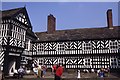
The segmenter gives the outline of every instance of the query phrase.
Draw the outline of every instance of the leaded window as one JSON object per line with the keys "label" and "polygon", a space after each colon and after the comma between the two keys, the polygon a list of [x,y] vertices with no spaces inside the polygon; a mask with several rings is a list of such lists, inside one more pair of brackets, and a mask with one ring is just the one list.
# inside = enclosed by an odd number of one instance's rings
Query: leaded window
{"label": "leaded window", "polygon": [[12,37],[20,40],[25,41],[25,30],[15,25],[13,25],[12,28]]}
{"label": "leaded window", "polygon": [[37,52],[44,52],[44,45],[40,43],[40,44],[37,45]]}
{"label": "leaded window", "polygon": [[84,60],[84,64],[85,68],[90,68],[92,64],[92,59],[88,58],[85,58]]}
{"label": "leaded window", "polygon": [[28,50],[28,47],[29,41],[26,41],[25,44],[25,49]]}
{"label": "leaded window", "polygon": [[58,45],[57,43],[57,50],[58,52],[65,51],[65,45],[63,43],[59,43]]}
{"label": "leaded window", "polygon": [[84,51],[88,51],[92,50],[92,44],[90,43],[86,43],[84,42],[82,46],[82,47]]}
{"label": "leaded window", "polygon": [[110,49],[113,50],[117,50],[118,48],[118,42],[116,41],[110,41],[109,46]]}
{"label": "leaded window", "polygon": [[110,64],[111,68],[116,68],[118,65],[118,59],[116,58],[111,58],[110,60]]}
{"label": "leaded window", "polygon": [[28,51],[30,51],[31,47],[31,42],[30,44],[31,41],[29,39],[28,44]]}
{"label": "leaded window", "polygon": [[27,25],[28,25],[28,23],[26,17],[23,13],[20,13],[20,14],[16,16],[16,19]]}
{"label": "leaded window", "polygon": [[8,32],[8,24],[1,24],[0,29],[0,36],[2,37],[6,37]]}
{"label": "leaded window", "polygon": [[32,48],[31,40],[27,40],[25,43],[25,50],[29,51],[33,49]]}

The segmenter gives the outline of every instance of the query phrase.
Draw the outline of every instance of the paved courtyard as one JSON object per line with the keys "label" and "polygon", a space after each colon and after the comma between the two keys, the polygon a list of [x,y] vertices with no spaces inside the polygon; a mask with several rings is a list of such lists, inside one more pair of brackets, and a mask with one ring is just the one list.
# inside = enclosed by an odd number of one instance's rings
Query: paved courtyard
{"label": "paved courtyard", "polygon": [[0,80],[2,79],[2,72],[0,70]]}
{"label": "paved courtyard", "polygon": [[[96,76],[98,75],[95,73],[81,73],[81,78],[96,78],[100,78]],[[77,78],[77,72],[73,73],[70,73],[64,72],[62,76],[62,78]],[[46,73],[45,78],[54,78],[54,76],[51,72],[47,72],[47,75]],[[109,75],[110,76],[105,78],[118,78],[120,77],[116,75],[118,74],[113,73]],[[36,76],[32,75],[25,75],[24,78],[38,78]]]}
{"label": "paved courtyard", "polygon": [[[97,77],[97,74],[95,73],[85,73],[81,72],[81,78],[79,80],[87,80],[86,79],[88,80],[89,77],[89,80],[100,80],[98,79],[102,80],[100,79],[105,80],[120,80],[119,77],[120,79],[120,75],[115,73],[112,73],[108,76],[110,77],[101,78]],[[37,76],[35,76],[31,71],[31,74],[25,75],[24,75],[23,79],[12,79],[14,78],[4,79],[7,80],[54,80],[54,76],[51,72],[47,72],[44,79],[37,78]],[[62,80],[77,80],[77,72],[64,72],[62,76]],[[1,77],[1,76],[0,75],[0,77]]]}

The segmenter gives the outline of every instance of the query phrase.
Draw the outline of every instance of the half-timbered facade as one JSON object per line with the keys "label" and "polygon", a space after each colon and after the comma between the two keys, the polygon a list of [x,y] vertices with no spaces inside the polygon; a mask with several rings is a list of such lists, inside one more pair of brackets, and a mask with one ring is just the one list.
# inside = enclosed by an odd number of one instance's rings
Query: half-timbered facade
{"label": "half-timbered facade", "polygon": [[[0,24],[1,22],[0,27],[0,63],[2,67],[3,65],[3,71],[5,75],[11,74],[14,70],[19,68],[21,63],[21,57],[27,56],[24,50],[25,50],[25,45],[27,42],[27,40],[31,40],[31,41],[36,39],[36,38],[33,32],[32,33],[32,28],[27,12],[25,7],[21,8],[19,8],[7,10],[3,10],[2,12],[2,16],[0,18]],[[32,40],[31,38],[32,36]]]}
{"label": "half-timbered facade", "polygon": [[29,60],[36,59],[39,64],[44,64],[49,68],[54,64],[58,63],[62,63],[65,67],[65,68],[74,69],[93,69],[91,68],[97,69],[102,67],[105,68],[111,67],[109,68],[113,69],[120,69],[120,26],[113,26],[112,19],[112,10],[108,10],[107,13],[107,23],[108,23],[107,27],[95,28],[72,29],[70,30],[56,30],[56,19],[51,13],[48,17],[48,21],[47,32],[37,32],[34,34],[33,30],[32,32],[32,27],[26,10],[24,6],[23,8],[19,8],[8,10],[6,10],[2,11],[2,16],[0,16],[0,65],[3,66],[3,70],[6,75],[15,69],[19,68],[20,64],[27,64]]}
{"label": "half-timbered facade", "polygon": [[33,48],[33,58],[37,60],[38,62],[38,63],[47,65],[48,68],[52,67],[50,66],[57,63],[61,63],[66,67],[64,68],[82,69],[86,69],[84,68],[91,69],[95,69],[102,68],[100,67],[106,68],[110,67],[112,69],[116,69],[120,68],[120,26],[113,26],[112,19],[112,11],[110,8],[107,12],[107,19],[108,25],[107,27],[95,28],[85,28],[81,29],[63,30],[55,30],[55,24],[56,18],[52,15],[50,14],[48,17],[48,27],[47,32],[36,32],[37,35],[39,39],[38,41],[34,43]]}

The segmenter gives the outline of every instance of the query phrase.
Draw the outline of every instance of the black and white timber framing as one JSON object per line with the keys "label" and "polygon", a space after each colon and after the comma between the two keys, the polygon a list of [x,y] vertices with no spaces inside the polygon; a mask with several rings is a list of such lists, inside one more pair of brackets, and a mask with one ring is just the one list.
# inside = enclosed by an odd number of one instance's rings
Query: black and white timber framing
{"label": "black and white timber framing", "polygon": [[28,61],[33,59],[37,61],[39,65],[40,64],[45,64],[50,69],[52,65],[56,63],[61,63],[66,67],[64,68],[73,69],[97,69],[102,67],[105,68],[111,67],[109,68],[114,69],[120,69],[120,26],[113,26],[112,19],[112,11],[110,8],[107,12],[107,23],[108,23],[107,27],[95,28],[72,29],[70,30],[56,30],[56,19],[51,13],[48,17],[47,31],[45,32],[35,32],[35,34],[32,30],[32,27],[25,7],[21,8],[19,8],[7,10],[3,10],[2,13],[2,17],[0,17],[0,65],[3,66],[3,70],[5,74],[9,74],[13,67],[12,67],[14,64],[15,69],[18,69],[20,65],[27,64],[28,64]]}
{"label": "black and white timber framing", "polygon": [[50,66],[57,63],[61,63],[66,67],[64,68],[81,69],[98,69],[103,67],[104,68],[108,68],[108,67],[112,69],[120,69],[120,26],[113,26],[112,17],[112,10],[110,9],[108,9],[107,14],[107,21],[108,25],[107,27],[95,28],[86,28],[80,29],[62,30],[55,30],[56,28],[56,18],[52,15],[50,14],[48,17],[47,32],[36,32],[37,35],[39,39],[38,41],[34,43],[33,48],[33,58],[37,60],[38,62],[38,63],[47,65],[48,68],[52,67]]}
{"label": "black and white timber framing", "polygon": [[47,67],[51,68],[51,65],[58,63],[62,63],[67,68],[78,68],[83,69],[88,68],[88,69],[92,68],[97,69],[102,67],[105,68],[109,68],[107,67],[114,68],[120,68],[120,58],[119,53],[120,53],[119,49],[120,43],[120,39],[104,39],[102,40],[84,40],[66,41],[59,41],[43,42],[39,42],[34,44],[33,49],[33,55],[34,59],[38,60],[39,63],[47,65]]}
{"label": "black and white timber framing", "polygon": [[[0,67],[3,68],[3,71],[5,75],[10,75],[13,71],[14,73],[14,70],[19,68],[21,64],[21,58],[25,56],[25,57],[29,56],[22,53],[25,52],[26,45],[28,40],[31,41],[35,39],[36,39],[36,37],[34,33],[32,31],[32,27],[25,7],[21,8],[19,8],[7,10],[2,11],[2,16],[0,18],[0,65],[4,67]],[[31,54],[30,58],[32,56]]]}

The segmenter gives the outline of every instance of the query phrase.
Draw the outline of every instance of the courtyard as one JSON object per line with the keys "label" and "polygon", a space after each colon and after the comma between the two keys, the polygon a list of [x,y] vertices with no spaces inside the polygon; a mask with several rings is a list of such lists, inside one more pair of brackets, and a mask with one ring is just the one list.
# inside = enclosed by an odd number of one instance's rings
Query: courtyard
{"label": "courtyard", "polygon": [[[64,72],[62,75],[62,80],[120,80],[120,76],[119,73],[110,73],[109,76],[107,76],[103,78],[98,77],[97,74],[98,73],[87,73],[81,72],[80,75],[81,73],[80,77],[82,77],[78,79],[77,76],[78,76],[77,71],[66,71],[68,72]],[[37,75],[36,77],[32,71],[30,72],[32,73],[24,75],[24,77],[22,78],[16,79],[18,78],[8,77],[4,79],[6,80],[54,80],[54,75],[49,71],[47,72],[44,78],[37,78]],[[1,75],[0,73],[0,77],[3,77]]]}

